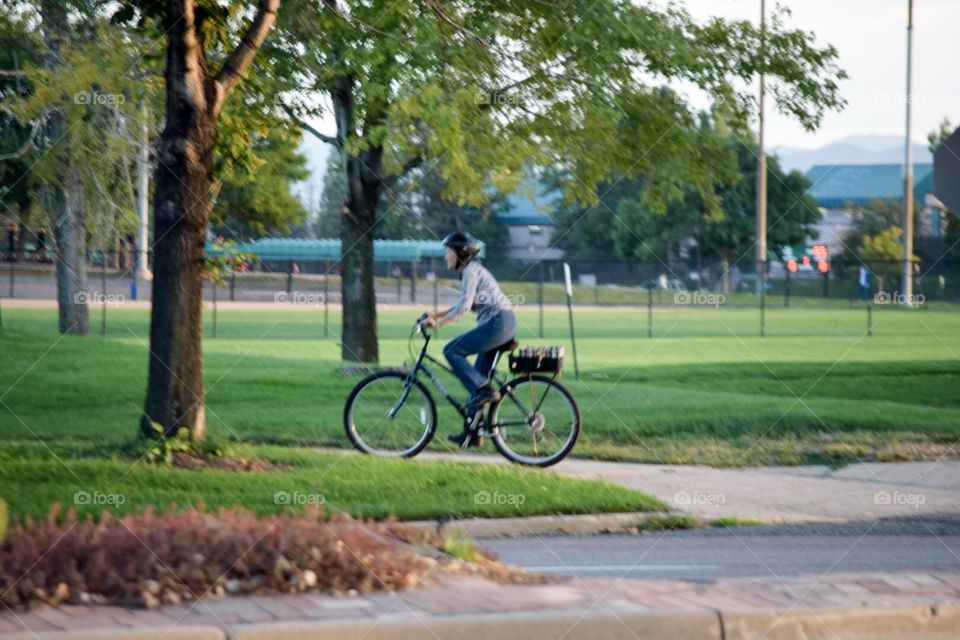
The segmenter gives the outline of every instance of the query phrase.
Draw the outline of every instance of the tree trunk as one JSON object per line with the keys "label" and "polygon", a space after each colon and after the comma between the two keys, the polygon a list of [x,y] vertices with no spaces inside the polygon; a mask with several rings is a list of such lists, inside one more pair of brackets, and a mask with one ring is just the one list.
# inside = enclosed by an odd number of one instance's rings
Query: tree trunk
{"label": "tree trunk", "polygon": [[347,200],[341,224],[341,239],[343,268],[341,281],[343,314],[342,355],[343,360],[371,363],[377,363],[379,358],[374,275],[374,229],[380,193],[380,183],[367,167],[362,166],[371,154],[365,152],[359,157],[348,157],[346,162],[347,178]]}
{"label": "tree trunk", "polygon": [[[354,156],[341,148],[342,165],[346,175],[346,199],[341,222],[341,259],[342,263],[341,294],[343,315],[342,360],[375,363],[379,361],[374,274],[374,229],[376,222],[376,213],[383,184],[382,169],[382,147],[371,147]],[[347,140],[355,135],[352,78],[346,75],[340,79],[337,89],[332,94],[339,140]]]}
{"label": "tree trunk", "polygon": [[151,342],[147,395],[141,428],[145,435],[155,435],[150,422],[160,423],[169,436],[186,427],[193,439],[201,439],[205,431],[204,393],[202,374],[202,283],[205,252],[205,234],[212,202],[210,196],[214,123],[196,113],[192,117],[168,121],[159,142],[154,209],[154,273],[151,315]]}
{"label": "tree trunk", "polygon": [[140,429],[145,436],[155,436],[154,422],[169,436],[185,428],[193,440],[202,439],[205,433],[205,398],[202,373],[202,297],[206,233],[212,206],[213,155],[217,118],[227,96],[241,79],[274,22],[280,0],[260,0],[259,9],[237,49],[226,59],[219,74],[213,78],[208,71],[197,26],[193,0],[167,3],[164,26],[168,38],[166,80],[166,123],[158,144],[154,214],[154,267],[147,394]]}
{"label": "tree trunk", "polygon": [[[62,162],[59,180],[50,187],[54,210],[53,231],[56,254],[56,271],[59,331],[63,334],[89,335],[89,315],[87,301],[86,246],[86,233],[83,208],[84,200],[83,191],[77,169],[73,164],[67,127],[62,111],[56,110],[51,116],[48,124],[47,135],[59,148],[59,156]],[[45,61],[45,67],[55,73],[60,73],[62,44],[67,37],[68,23],[67,10],[63,3],[52,0],[45,0],[41,5],[44,37],[49,53]],[[26,230],[22,229],[20,234],[25,235]]]}
{"label": "tree trunk", "polygon": [[147,394],[141,428],[144,435],[156,435],[150,423],[158,423],[169,436],[185,427],[193,439],[201,439],[205,431],[205,412],[202,370],[202,283],[205,253],[206,230],[212,204],[211,194],[215,119],[210,107],[215,91],[205,69],[196,36],[183,20],[178,20],[169,34],[166,76],[167,119],[158,144],[154,202],[154,277],[152,291],[150,347]]}
{"label": "tree trunk", "polygon": [[89,317],[86,259],[86,236],[83,207],[84,203],[83,190],[72,170],[68,168],[66,178],[67,188],[53,187],[56,216],[54,227],[54,235],[56,254],[56,272],[58,307],[58,323],[60,334],[88,335],[90,330]]}

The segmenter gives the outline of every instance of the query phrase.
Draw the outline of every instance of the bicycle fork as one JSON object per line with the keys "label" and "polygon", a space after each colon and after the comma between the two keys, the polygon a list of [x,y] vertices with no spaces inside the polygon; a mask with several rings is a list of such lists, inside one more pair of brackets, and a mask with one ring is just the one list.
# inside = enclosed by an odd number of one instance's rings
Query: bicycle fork
{"label": "bicycle fork", "polygon": [[388,413],[387,416],[389,420],[393,420],[406,401],[413,386],[413,380],[409,378],[398,401]]}

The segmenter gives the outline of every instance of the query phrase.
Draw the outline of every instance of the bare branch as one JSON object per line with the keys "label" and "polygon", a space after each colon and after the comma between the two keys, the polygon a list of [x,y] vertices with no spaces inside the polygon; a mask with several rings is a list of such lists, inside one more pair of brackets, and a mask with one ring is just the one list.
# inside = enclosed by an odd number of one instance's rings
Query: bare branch
{"label": "bare branch", "polygon": [[17,151],[0,155],[0,161],[11,160],[20,158],[31,150],[37,148],[35,144],[35,139],[47,117],[48,116],[44,113],[35,121],[27,138],[21,147]]}
{"label": "bare branch", "polygon": [[0,77],[24,77],[28,74],[24,71],[8,70],[0,70]]}
{"label": "bare branch", "polygon": [[436,14],[439,19],[467,37],[481,48],[488,60],[493,62],[489,51],[491,47],[484,39],[469,29],[463,24],[446,14],[437,4],[434,0],[427,0],[427,6]]}
{"label": "bare branch", "polygon": [[280,106],[295,123],[306,131],[325,143],[330,144],[338,148],[342,148],[342,144],[341,140],[335,137],[324,134],[320,132],[297,116],[291,108],[281,101]]}
{"label": "bare branch", "polygon": [[229,56],[215,79],[217,90],[216,102],[213,106],[213,114],[219,113],[226,99],[249,68],[255,56],[276,20],[276,14],[280,5],[280,0],[260,0],[257,12],[251,24],[234,51]]}

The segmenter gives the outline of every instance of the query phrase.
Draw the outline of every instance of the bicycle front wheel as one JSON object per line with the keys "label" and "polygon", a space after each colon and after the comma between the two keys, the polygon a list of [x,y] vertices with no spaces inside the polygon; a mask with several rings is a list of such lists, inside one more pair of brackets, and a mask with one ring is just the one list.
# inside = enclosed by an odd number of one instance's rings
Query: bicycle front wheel
{"label": "bicycle front wheel", "polygon": [[525,376],[507,383],[501,390],[501,399],[491,406],[488,416],[492,439],[499,452],[513,462],[530,466],[547,467],[557,463],[569,454],[578,440],[582,420],[579,406],[570,392],[555,380],[542,376]]}
{"label": "bicycle front wheel", "polygon": [[425,448],[435,434],[437,423],[437,412],[435,403],[429,391],[417,380],[410,381],[404,372],[387,371],[372,374],[357,384],[347,399],[344,409],[344,425],[348,437],[356,448],[364,453],[388,457],[412,457]]}

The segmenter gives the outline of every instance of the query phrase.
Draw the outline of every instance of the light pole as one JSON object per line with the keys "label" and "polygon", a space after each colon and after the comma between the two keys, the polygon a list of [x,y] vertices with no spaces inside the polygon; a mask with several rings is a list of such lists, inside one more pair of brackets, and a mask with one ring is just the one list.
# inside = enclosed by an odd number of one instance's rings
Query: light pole
{"label": "light pole", "polygon": [[903,261],[902,294],[903,304],[908,307],[912,305],[913,249],[913,177],[911,131],[912,92],[912,42],[913,20],[913,0],[908,0],[907,54],[906,71],[906,120],[905,143],[904,198],[903,239]]}
{"label": "light pole", "polygon": [[145,101],[141,111],[142,122],[141,127],[141,141],[138,159],[138,204],[139,226],[139,249],[137,259],[136,279],[139,285],[143,285],[152,279],[152,274],[149,269],[148,261],[149,251],[149,225],[148,202],[149,180],[148,172],[149,156],[149,141],[148,120],[149,114]]}
{"label": "light pole", "polygon": [[765,56],[766,25],[765,18],[765,0],[761,0],[761,64],[759,98],[759,121],[758,144],[759,149],[756,188],[756,265],[758,293],[760,297],[760,337],[765,336],[766,261],[767,253],[767,184],[765,146],[765,76],[764,72]]}

